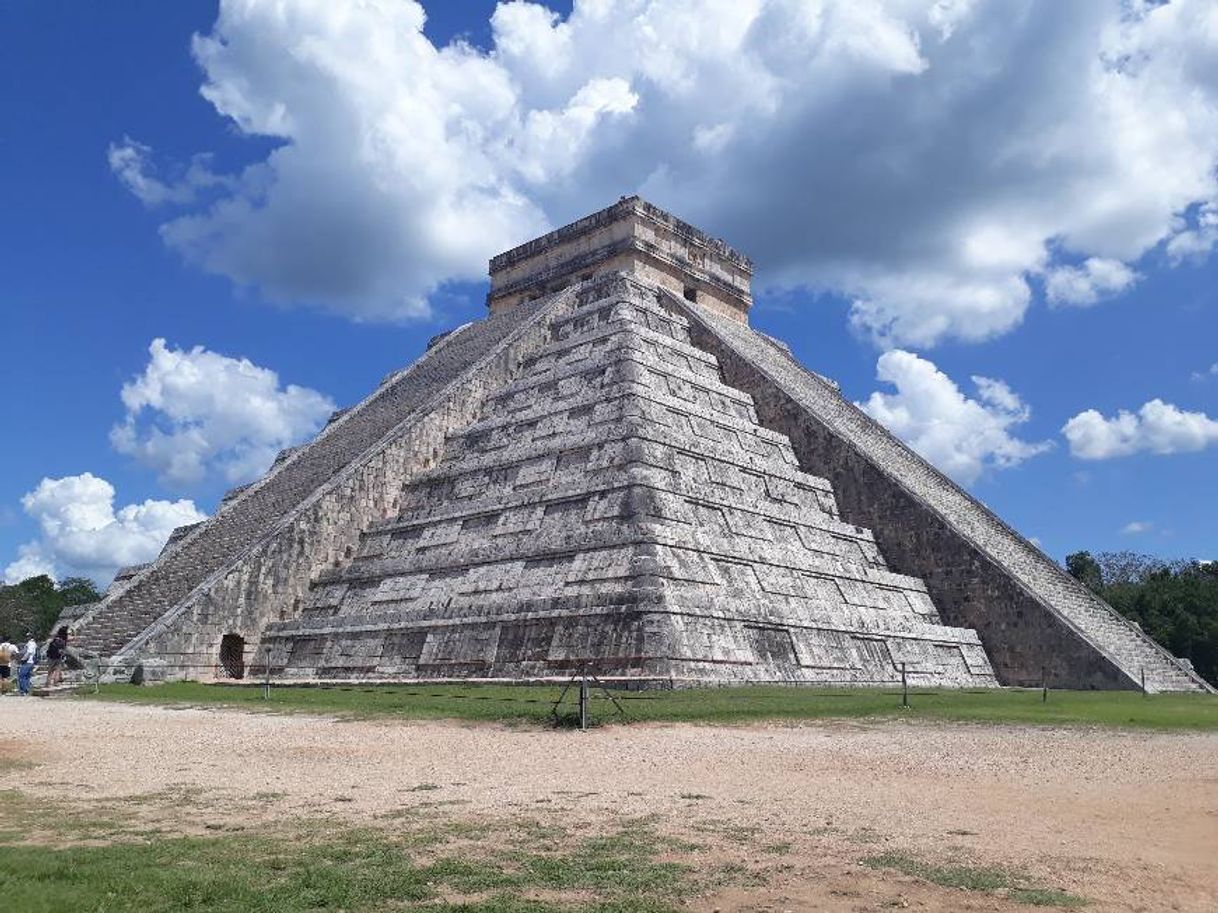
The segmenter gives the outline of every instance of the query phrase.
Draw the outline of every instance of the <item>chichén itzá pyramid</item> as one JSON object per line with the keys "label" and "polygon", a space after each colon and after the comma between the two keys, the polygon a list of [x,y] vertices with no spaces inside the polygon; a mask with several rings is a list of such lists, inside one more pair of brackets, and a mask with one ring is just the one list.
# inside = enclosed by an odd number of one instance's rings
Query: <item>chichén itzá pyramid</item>
{"label": "chich\u00e9n itz\u00e1 pyramid", "polygon": [[752,263],[733,249],[634,196],[492,259],[488,317],[439,336],[417,362],[390,375],[361,403],[337,414],[313,441],[283,453],[263,479],[229,494],[211,519],[175,532],[155,562],[121,570],[102,601],[72,613],[78,647],[98,654],[112,680],[154,667],[159,677],[203,679],[259,675],[306,680],[538,679],[586,670],[606,679],[716,683],[757,681],[881,685],[899,680],[901,667],[920,686],[1052,685],[1056,687],[1204,691],[1206,683],[849,401],[832,382],[799,365],[785,345],[748,327]]}

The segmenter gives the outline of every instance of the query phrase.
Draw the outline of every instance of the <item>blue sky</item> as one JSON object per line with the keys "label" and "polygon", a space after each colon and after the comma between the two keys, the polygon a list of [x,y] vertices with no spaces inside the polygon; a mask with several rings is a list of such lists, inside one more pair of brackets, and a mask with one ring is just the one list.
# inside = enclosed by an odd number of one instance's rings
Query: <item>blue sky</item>
{"label": "blue sky", "polygon": [[[5,203],[0,226],[0,383],[6,410],[0,460],[0,570],[25,554],[28,567],[103,577],[121,559],[144,560],[175,521],[205,513],[279,447],[313,431],[332,405],[350,405],[419,353],[432,334],[483,314],[485,257],[633,191],[724,237],[758,262],[754,326],[788,341],[804,364],[833,378],[1051,555],[1127,548],[1175,558],[1218,556],[1218,292],[1207,224],[1218,151],[1217,27],[1198,3],[1134,21],[1099,3],[1085,24],[1045,4],[1020,4],[1017,29],[966,12],[946,24],[910,2],[883,22],[835,12],[795,27],[761,4],[708,5],[691,26],[678,5],[637,0],[630,21],[551,3],[555,16],[518,4],[490,24],[495,3],[428,3],[423,38],[439,49],[460,37],[471,45],[446,57],[394,38],[412,31],[412,3],[386,1],[376,22],[339,21],[300,0],[301,16],[277,21],[204,2],[45,3],[19,0],[0,5],[6,121],[0,144]],[[1104,91],[1066,90],[1117,42],[1136,47],[1143,69],[1106,73]],[[984,80],[966,78],[979,48],[988,48]],[[735,42],[714,61],[689,48],[692,32],[699,48]],[[783,94],[800,78],[815,79],[816,91]],[[193,34],[217,36],[211,52],[190,45]],[[1158,71],[1160,57],[1196,63]]]}

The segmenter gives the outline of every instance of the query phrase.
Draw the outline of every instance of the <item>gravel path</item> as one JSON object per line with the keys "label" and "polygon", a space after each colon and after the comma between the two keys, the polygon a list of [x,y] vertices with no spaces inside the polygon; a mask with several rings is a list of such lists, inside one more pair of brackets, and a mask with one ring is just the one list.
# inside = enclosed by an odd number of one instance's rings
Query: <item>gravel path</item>
{"label": "gravel path", "polygon": [[[274,814],[319,814],[364,820],[410,804],[447,800],[463,815],[563,814],[564,820],[602,821],[613,816],[658,814],[676,830],[702,820],[762,827],[767,841],[794,840],[809,865],[818,859],[840,875],[869,852],[899,850],[930,858],[958,858],[1016,866],[1049,876],[1101,902],[1095,909],[1218,911],[1218,735],[887,722],[741,726],[637,725],[578,733],[453,723],[338,721],[329,718],[62,700],[54,701],[0,699],[2,740],[36,766],[0,772],[0,788],[16,787],[35,795],[105,799],[197,787],[247,799],[256,794],[283,794]],[[813,902],[792,882],[781,902]],[[728,898],[723,909],[764,909]],[[846,905],[821,909],[871,909]]]}

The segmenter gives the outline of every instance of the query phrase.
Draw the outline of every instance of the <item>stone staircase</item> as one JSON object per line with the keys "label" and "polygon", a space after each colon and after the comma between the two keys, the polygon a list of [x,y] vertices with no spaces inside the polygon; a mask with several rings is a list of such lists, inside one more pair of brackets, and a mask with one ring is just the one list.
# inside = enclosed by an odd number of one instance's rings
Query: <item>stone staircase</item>
{"label": "stone staircase", "polygon": [[1133,683],[1145,686],[1148,691],[1181,691],[1209,689],[1208,685],[1190,669],[1058,566],[990,514],[992,521],[1002,529],[990,532],[984,539],[986,552],[1003,562],[1032,593],[1056,610],[1059,616],[1090,641],[1127,674]]}
{"label": "stone staircase", "polygon": [[1131,688],[1145,686],[1147,691],[1214,691],[1205,680],[1092,593],[1055,562],[843,396],[836,386],[799,364],[789,353],[746,325],[722,317],[665,293],[669,306],[685,314],[753,368],[777,385],[814,419],[878,468],[884,475],[944,521],[967,542],[1002,568],[1022,589],[1118,668]]}
{"label": "stone staircase", "polygon": [[76,645],[83,651],[107,657],[117,654],[216,572],[230,565],[276,527],[276,523],[425,404],[440,389],[521,324],[535,308],[525,307],[466,326],[435,341],[429,350],[408,368],[390,375],[372,395],[331,422],[312,442],[286,455],[266,476],[225,501],[215,515],[169,544],[160,556],[127,583],[73,621]]}
{"label": "stone staircase", "polygon": [[901,482],[928,505],[952,517],[954,525],[984,552],[1003,566],[1031,593],[1123,670],[1132,683],[1141,687],[1144,674],[1147,691],[1195,690],[1208,684],[1128,620],[1123,617],[983,505],[958,486],[814,374],[808,373],[812,384],[827,388],[831,395],[827,405],[835,414],[839,427],[848,427],[868,451],[881,456]]}

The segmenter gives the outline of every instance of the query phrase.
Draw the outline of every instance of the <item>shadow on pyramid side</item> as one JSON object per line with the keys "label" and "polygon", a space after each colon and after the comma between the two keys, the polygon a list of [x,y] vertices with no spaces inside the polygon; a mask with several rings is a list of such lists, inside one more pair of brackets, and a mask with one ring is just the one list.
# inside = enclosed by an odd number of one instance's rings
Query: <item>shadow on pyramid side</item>
{"label": "shadow on pyramid side", "polygon": [[573,313],[552,322],[550,342],[507,385],[489,395],[480,419],[447,439],[439,465],[415,476],[403,491],[399,514],[365,530],[349,564],[317,575],[298,620],[271,624],[263,634],[272,674],[297,678],[345,679],[540,678],[587,670],[600,676],[701,681],[775,681],[876,685],[899,681],[901,664],[920,685],[995,685],[989,661],[974,631],[943,626],[921,580],[888,571],[870,532],[840,520],[830,484],[800,471],[788,439],[759,425],[751,397],[722,383],[716,358],[690,345],[687,319],[662,306],[655,290],[625,276],[612,275],[582,283]]}

